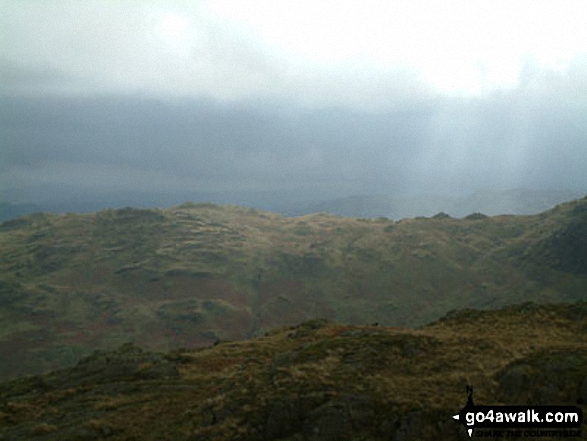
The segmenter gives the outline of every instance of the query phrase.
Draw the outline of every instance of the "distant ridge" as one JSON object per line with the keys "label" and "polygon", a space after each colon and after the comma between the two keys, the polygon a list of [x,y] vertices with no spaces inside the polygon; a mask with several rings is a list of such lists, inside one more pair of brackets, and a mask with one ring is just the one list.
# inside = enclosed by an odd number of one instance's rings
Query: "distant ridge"
{"label": "distant ridge", "polygon": [[550,191],[523,189],[514,189],[510,190],[486,190],[478,191],[468,196],[458,197],[449,197],[441,195],[423,194],[408,196],[379,195],[363,196],[354,196],[326,201],[310,205],[297,213],[326,212],[348,217],[387,217],[395,220],[420,216],[431,216],[439,212],[444,212],[454,217],[460,218],[474,212],[479,212],[488,215],[510,214],[519,215],[537,214],[552,207],[557,204],[579,198],[585,195],[575,191]]}
{"label": "distant ridge", "polygon": [[[158,208],[176,206],[185,201],[206,202],[244,206],[289,216],[296,216],[324,212],[346,217],[386,217],[396,220],[421,216],[429,217],[442,211],[458,219],[474,212],[480,212],[488,215],[509,214],[536,214],[552,207],[557,204],[582,197],[587,191],[519,189],[503,190],[482,190],[469,195],[451,196],[436,194],[382,194],[358,195],[342,197],[335,194],[323,194],[307,189],[217,192],[184,191],[155,193],[114,190],[110,191],[92,191],[61,185],[25,188],[18,192],[0,189],[0,205],[0,222],[37,211],[60,213],[73,212],[92,212],[129,206],[139,208]],[[28,201],[29,203],[17,203],[13,201]]]}

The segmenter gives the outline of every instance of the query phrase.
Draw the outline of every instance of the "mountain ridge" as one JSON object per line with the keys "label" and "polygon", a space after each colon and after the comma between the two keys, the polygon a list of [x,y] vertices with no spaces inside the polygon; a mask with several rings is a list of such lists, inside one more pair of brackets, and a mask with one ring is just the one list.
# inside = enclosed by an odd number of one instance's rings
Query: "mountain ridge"
{"label": "mountain ridge", "polygon": [[233,204],[281,214],[285,216],[298,216],[321,212],[327,212],[347,217],[388,217],[396,220],[421,216],[431,216],[439,212],[446,212],[455,217],[463,217],[474,212],[481,212],[489,215],[510,214],[522,215],[539,213],[555,205],[581,197],[585,192],[574,190],[558,190],[519,188],[504,190],[478,190],[469,194],[451,196],[440,194],[419,193],[413,194],[384,194],[374,193],[343,196],[339,191],[313,193],[312,189],[302,188],[283,190],[215,192],[147,192],[86,190],[64,185],[45,186],[22,189],[18,192],[0,191],[0,201],[10,201],[0,203],[0,221],[9,220],[19,216],[41,211],[58,213],[77,212],[91,212],[128,207],[143,208],[173,207],[187,200],[200,203],[209,202],[222,205]]}
{"label": "mountain ridge", "polygon": [[0,360],[0,377],[5,378],[67,366],[96,348],[109,349],[129,340],[153,350],[208,346],[219,340],[244,340],[278,326],[291,325],[318,317],[349,324],[378,323],[391,326],[418,326],[438,318],[450,310],[470,307],[491,309],[526,301],[545,303],[574,302],[586,298],[587,278],[580,268],[585,251],[584,236],[586,197],[531,216],[472,216],[462,219],[445,217],[406,219],[396,222],[386,219],[347,219],[324,213],[290,218],[245,207],[187,203],[168,209],[118,209],[86,214],[35,214],[0,223],[0,350],[12,357]]}

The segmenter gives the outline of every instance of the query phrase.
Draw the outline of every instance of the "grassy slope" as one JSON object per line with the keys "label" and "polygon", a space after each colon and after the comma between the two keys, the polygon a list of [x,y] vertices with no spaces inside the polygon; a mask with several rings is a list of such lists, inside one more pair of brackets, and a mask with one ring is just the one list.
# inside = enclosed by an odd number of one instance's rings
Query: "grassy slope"
{"label": "grassy slope", "polygon": [[587,303],[541,306],[528,304],[492,311],[464,310],[418,330],[371,326],[346,326],[317,320],[294,327],[277,329],[256,340],[224,343],[195,351],[176,351],[166,355],[146,353],[127,345],[112,353],[95,353],[70,369],[0,385],[0,435],[8,439],[70,440],[79,439],[270,440],[300,441],[417,439],[422,440],[466,440],[462,427],[450,418],[465,404],[464,385],[474,384],[476,404],[556,404],[579,405],[587,411]]}
{"label": "grassy slope", "polygon": [[38,372],[70,364],[95,349],[113,347],[130,340],[153,350],[207,346],[218,339],[239,340],[263,333],[268,329],[320,317],[350,324],[378,323],[397,326],[416,326],[438,318],[449,310],[466,307],[493,308],[523,301],[555,302],[580,300],[587,292],[587,275],[584,269],[584,230],[587,223],[587,199],[581,199],[536,216],[412,219],[403,221],[351,219],[322,214],[293,218],[232,206],[188,204],[166,210],[109,210],[92,214],[35,214],[0,224],[0,355],[0,377]]}

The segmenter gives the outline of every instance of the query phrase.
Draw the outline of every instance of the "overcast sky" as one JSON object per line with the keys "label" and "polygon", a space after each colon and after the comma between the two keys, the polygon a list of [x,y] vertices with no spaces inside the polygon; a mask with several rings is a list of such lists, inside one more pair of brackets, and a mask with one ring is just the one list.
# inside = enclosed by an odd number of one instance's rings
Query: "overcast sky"
{"label": "overcast sky", "polygon": [[20,188],[59,185],[87,189],[115,188],[121,191],[260,191],[298,188],[319,196],[405,192],[465,192],[483,188],[563,188],[587,192],[587,27],[584,1],[329,1],[250,1],[234,0],[188,1],[53,1],[1,0],[0,11],[0,197],[17,200]]}

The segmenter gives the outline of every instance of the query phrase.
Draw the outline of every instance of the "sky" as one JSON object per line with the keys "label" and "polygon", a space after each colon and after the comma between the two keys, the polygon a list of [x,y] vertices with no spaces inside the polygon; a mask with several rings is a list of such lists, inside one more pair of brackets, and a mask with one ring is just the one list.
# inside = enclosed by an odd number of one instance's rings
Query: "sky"
{"label": "sky", "polygon": [[421,193],[467,193],[483,188],[519,188],[587,190],[587,36],[584,1],[349,1],[213,0],[209,1],[3,0],[0,4],[0,201],[33,202],[49,197],[115,192],[188,196],[224,192],[253,201],[270,192],[301,201],[362,194]]}

